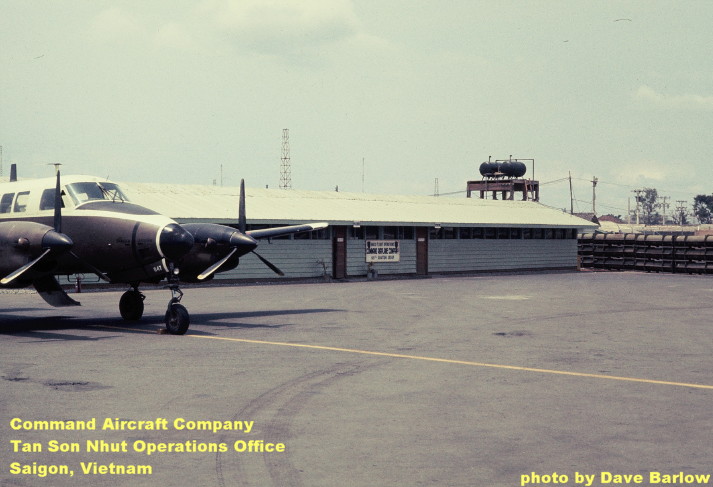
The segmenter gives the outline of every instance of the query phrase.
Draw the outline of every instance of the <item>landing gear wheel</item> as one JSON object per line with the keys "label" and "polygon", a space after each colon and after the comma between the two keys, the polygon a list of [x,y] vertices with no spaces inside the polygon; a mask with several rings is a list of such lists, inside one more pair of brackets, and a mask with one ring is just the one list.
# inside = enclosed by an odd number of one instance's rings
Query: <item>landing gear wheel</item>
{"label": "landing gear wheel", "polygon": [[169,333],[175,335],[182,335],[186,333],[189,327],[190,321],[189,314],[186,308],[180,304],[172,302],[169,306],[167,312],[166,310],[165,319],[166,327]]}
{"label": "landing gear wheel", "polygon": [[129,290],[122,295],[119,304],[120,313],[123,319],[127,321],[137,321],[141,319],[144,311],[144,300],[145,296],[137,290]]}

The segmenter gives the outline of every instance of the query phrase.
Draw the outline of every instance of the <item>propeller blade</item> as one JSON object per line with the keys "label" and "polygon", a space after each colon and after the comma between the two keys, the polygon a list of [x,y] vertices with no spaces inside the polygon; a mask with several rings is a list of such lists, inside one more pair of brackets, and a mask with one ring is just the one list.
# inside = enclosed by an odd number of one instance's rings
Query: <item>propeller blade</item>
{"label": "propeller blade", "polygon": [[0,280],[0,284],[5,285],[10,283],[19,277],[38,263],[48,254],[50,253],[52,249],[46,249],[40,256],[27,264],[26,264]]}
{"label": "propeller blade", "polygon": [[256,252],[252,251],[253,254],[257,256],[260,260],[278,275],[280,276],[284,276],[284,273],[278,268],[273,264],[263,257]]}
{"label": "propeller blade", "polygon": [[71,298],[62,288],[56,279],[52,275],[47,275],[33,281],[33,285],[41,297],[50,305],[56,307],[79,306],[80,303]]}
{"label": "propeller blade", "polygon": [[244,234],[246,233],[246,211],[245,192],[245,188],[244,179],[241,179],[240,191],[239,210],[239,231]]}
{"label": "propeller blade", "polygon": [[221,267],[237,252],[238,248],[233,248],[233,250],[225,257],[219,261],[214,264],[210,267],[197,276],[197,280],[204,280],[213,274]]}
{"label": "propeller blade", "polygon": [[106,282],[111,282],[111,279],[107,275],[97,268],[80,257],[74,252],[70,251],[69,254],[79,261],[79,262],[93,273]]}
{"label": "propeller blade", "polygon": [[70,250],[73,244],[72,240],[66,235],[50,230],[42,237],[42,243],[43,253],[38,257],[14,271],[0,280],[0,284],[7,285],[35,266],[42,261],[51,253],[56,255],[60,255]]}
{"label": "propeller blade", "polygon": [[59,167],[57,167],[56,176],[56,184],[54,202],[54,230],[59,233],[61,233],[62,221],[61,211],[62,203],[61,195],[60,178],[60,172]]}

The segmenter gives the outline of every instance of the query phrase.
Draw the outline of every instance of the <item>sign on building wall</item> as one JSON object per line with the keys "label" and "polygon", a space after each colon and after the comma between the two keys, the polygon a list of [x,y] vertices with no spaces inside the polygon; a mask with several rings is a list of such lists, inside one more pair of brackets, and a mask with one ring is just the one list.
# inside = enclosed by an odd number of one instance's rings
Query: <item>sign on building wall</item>
{"label": "sign on building wall", "polygon": [[398,240],[366,240],[366,263],[381,262],[400,262],[400,249]]}

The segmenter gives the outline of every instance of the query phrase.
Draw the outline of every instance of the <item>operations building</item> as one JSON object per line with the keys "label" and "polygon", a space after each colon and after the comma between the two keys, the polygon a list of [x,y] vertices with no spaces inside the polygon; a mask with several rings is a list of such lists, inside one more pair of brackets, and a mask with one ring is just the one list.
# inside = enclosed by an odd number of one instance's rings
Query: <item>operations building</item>
{"label": "operations building", "polygon": [[[533,201],[494,200],[421,196],[400,196],[353,193],[247,188],[246,194],[247,229],[253,229],[310,222],[328,222],[330,226],[324,230],[261,242],[257,251],[285,272],[285,278],[331,277],[338,279],[371,275],[424,275],[434,274],[507,271],[572,270],[577,268],[577,233],[594,231],[596,224]],[[234,187],[133,183],[121,183],[134,202],[153,209],[182,223],[209,222],[237,227],[240,188]],[[238,269],[216,275],[216,279],[261,279],[278,277],[251,253],[242,258]]]}

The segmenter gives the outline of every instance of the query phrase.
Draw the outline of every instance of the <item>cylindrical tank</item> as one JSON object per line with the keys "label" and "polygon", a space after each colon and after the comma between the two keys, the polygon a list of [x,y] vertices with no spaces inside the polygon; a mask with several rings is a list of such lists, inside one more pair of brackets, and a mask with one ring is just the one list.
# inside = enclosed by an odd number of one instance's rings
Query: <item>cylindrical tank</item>
{"label": "cylindrical tank", "polygon": [[489,162],[483,162],[480,166],[479,171],[483,177],[494,177],[498,169],[498,165],[496,162],[492,162],[488,161]]}
{"label": "cylindrical tank", "polygon": [[518,178],[523,176],[526,172],[526,167],[524,163],[517,161],[504,161],[500,167],[500,171],[507,177],[514,178]]}
{"label": "cylindrical tank", "polygon": [[479,169],[482,176],[485,177],[496,177],[519,178],[523,176],[526,172],[526,165],[519,161],[498,161],[492,162],[488,161],[481,164]]}

